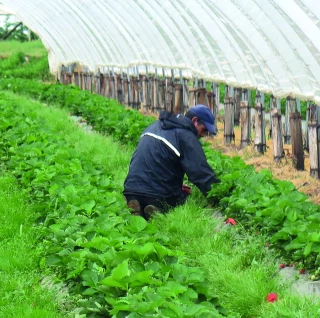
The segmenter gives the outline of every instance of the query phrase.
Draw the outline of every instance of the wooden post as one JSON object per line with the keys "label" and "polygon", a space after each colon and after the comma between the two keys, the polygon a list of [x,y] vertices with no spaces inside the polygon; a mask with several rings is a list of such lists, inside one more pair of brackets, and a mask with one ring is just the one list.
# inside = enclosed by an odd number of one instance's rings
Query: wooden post
{"label": "wooden post", "polygon": [[80,87],[80,85],[79,72],[77,71],[75,72],[74,73],[74,85],[78,87]]}
{"label": "wooden post", "polygon": [[86,90],[91,92],[91,73],[89,72],[87,72],[86,77]]}
{"label": "wooden post", "polygon": [[206,106],[208,105],[207,98],[207,93],[206,88],[202,88],[204,87],[200,88],[199,88],[197,92],[197,96],[198,96],[197,98],[198,104],[206,105]]}
{"label": "wooden post", "polygon": [[234,132],[234,120],[233,115],[234,117],[234,99],[231,97],[227,97],[225,98],[224,107],[225,111],[224,124],[224,143],[226,144],[230,144],[235,137]]}
{"label": "wooden post", "polygon": [[155,88],[154,83],[155,85],[155,80],[154,82],[155,76],[153,75],[149,77],[149,98],[149,108],[153,114],[155,107],[155,99],[154,101]]}
{"label": "wooden post", "polygon": [[80,89],[82,89],[83,91],[84,87],[84,75],[82,71],[81,71],[79,75],[80,77]]}
{"label": "wooden post", "polygon": [[104,80],[104,74],[102,73],[99,74],[100,78],[99,80],[100,84],[100,95],[103,96],[104,96],[105,93],[104,92],[105,88],[104,83],[105,85]]}
{"label": "wooden post", "polygon": [[133,77],[131,74],[128,78],[128,103],[129,107],[134,107],[134,98],[133,81]]}
{"label": "wooden post", "polygon": [[310,175],[313,177],[320,178],[320,166],[319,143],[320,139],[319,132],[319,127],[317,110],[318,106],[313,104],[309,106],[309,116],[308,131],[309,147],[310,169]]}
{"label": "wooden post", "polygon": [[240,111],[241,103],[242,89],[240,88],[236,88],[235,91],[235,107],[234,124],[235,126],[239,126],[240,122]]}
{"label": "wooden post", "polygon": [[89,86],[89,91],[92,93],[94,93],[94,77],[95,77],[93,72],[90,72],[90,74],[89,79],[90,77]]}
{"label": "wooden post", "polygon": [[100,89],[99,88],[100,84],[99,86],[99,77],[96,73],[93,77],[93,91],[95,94],[99,94]]}
{"label": "wooden post", "polygon": [[116,74],[117,88],[117,99],[119,103],[123,103],[123,87],[122,78],[121,74]]}
{"label": "wooden post", "polygon": [[153,112],[157,113],[157,115],[160,111],[159,102],[159,81],[157,73],[157,69],[153,80],[153,87],[152,98],[152,102]]}
{"label": "wooden post", "polygon": [[107,74],[103,74],[103,96],[108,97],[109,97],[110,92],[109,85],[109,75]]}
{"label": "wooden post", "polygon": [[138,93],[139,95],[138,88],[138,80],[136,76],[132,76],[132,107],[136,109],[139,109],[140,107],[139,102],[139,98]]}
{"label": "wooden post", "polygon": [[250,121],[251,115],[251,109],[249,106],[248,101],[241,101],[240,106],[240,116],[241,136],[240,149],[242,149],[250,145],[251,139],[251,125]]}
{"label": "wooden post", "polygon": [[[198,87],[199,89],[198,83],[198,79],[196,76],[194,79],[193,86],[194,90],[195,88],[194,93],[194,105],[192,106],[199,104],[198,103]],[[189,103],[189,106],[190,107],[193,107],[191,106],[190,105]]]}
{"label": "wooden post", "polygon": [[273,148],[274,161],[279,163],[284,156],[283,144],[282,133],[282,123],[281,110],[280,110],[276,107],[275,107],[271,110],[272,128],[271,132],[272,136]]}
{"label": "wooden post", "polygon": [[265,135],[265,129],[264,122],[263,117],[264,119],[264,109],[262,104],[260,103],[256,103],[255,112],[255,130],[254,149],[259,152],[263,154],[266,150]]}
{"label": "wooden post", "polygon": [[306,117],[305,126],[305,132],[304,147],[307,152],[309,152],[309,140],[308,133],[309,117],[310,107],[310,103],[308,100],[307,103]]}
{"label": "wooden post", "polygon": [[299,112],[295,112],[290,114],[290,130],[292,146],[292,153],[294,157],[294,164],[296,169],[299,170],[304,170],[304,157],[303,144],[302,135],[301,120],[301,116]]}
{"label": "wooden post", "polygon": [[83,72],[83,88],[81,89],[86,90],[87,90],[87,73],[85,72]]}
{"label": "wooden post", "polygon": [[213,113],[214,109],[214,97],[212,92],[207,92],[208,107]]}
{"label": "wooden post", "polygon": [[142,77],[142,93],[143,107],[143,111],[146,112],[147,112],[148,109],[147,104],[147,78],[144,74]]}
{"label": "wooden post", "polygon": [[180,114],[182,111],[182,85],[180,84],[175,84],[175,95],[174,110],[174,114]]}
{"label": "wooden post", "polygon": [[290,114],[295,112],[296,110],[296,106],[295,99],[289,96],[288,98],[287,96],[286,106],[285,121],[284,142],[285,144],[289,144],[291,143],[290,126]]}
{"label": "wooden post", "polygon": [[124,99],[124,105],[128,106],[129,105],[128,86],[128,78],[126,73],[124,76],[123,83]]}
{"label": "wooden post", "polygon": [[66,79],[65,85],[66,83],[66,85],[70,85],[71,83],[71,73],[67,72],[66,74],[65,72]]}
{"label": "wooden post", "polygon": [[190,87],[189,90],[189,103],[188,101],[189,108],[190,108],[196,105],[195,102],[195,97],[197,89],[193,87]]}
{"label": "wooden post", "polygon": [[111,99],[115,99],[117,98],[116,87],[115,77],[114,74],[111,74],[111,76],[109,76],[110,93],[110,97]]}
{"label": "wooden post", "polygon": [[165,84],[165,79],[160,79],[158,83],[158,91],[159,105],[160,111],[166,110],[165,109],[165,93],[166,87],[165,89],[166,82]]}
{"label": "wooden post", "polygon": [[184,114],[188,111],[189,107],[189,89],[188,84],[189,80],[185,78],[183,78],[182,83],[183,83],[182,92],[182,96],[183,112]]}
{"label": "wooden post", "polygon": [[167,77],[166,80],[166,110],[170,112],[173,112],[174,110],[174,99],[173,101],[174,94],[173,81],[171,77]]}
{"label": "wooden post", "polygon": [[218,110],[220,102],[219,99],[219,84],[212,82],[211,87],[213,94],[213,100],[214,98],[213,107],[213,114],[215,117],[216,119],[217,114],[219,110],[219,108]]}

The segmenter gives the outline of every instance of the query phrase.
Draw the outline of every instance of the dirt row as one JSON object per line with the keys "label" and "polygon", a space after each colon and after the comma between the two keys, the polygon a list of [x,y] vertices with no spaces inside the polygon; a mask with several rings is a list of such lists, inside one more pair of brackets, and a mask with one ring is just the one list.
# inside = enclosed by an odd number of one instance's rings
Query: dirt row
{"label": "dirt row", "polygon": [[320,180],[315,178],[310,177],[310,171],[309,156],[307,152],[305,152],[305,171],[298,171],[294,168],[293,163],[292,152],[291,145],[284,145],[285,156],[279,164],[273,161],[273,147],[271,139],[267,139],[266,143],[267,145],[267,150],[265,154],[261,154],[255,151],[253,141],[251,145],[244,149],[240,150],[240,128],[235,126],[235,139],[234,144],[228,145],[224,145],[223,127],[223,123],[218,122],[218,128],[219,132],[218,135],[210,139],[214,149],[219,150],[224,154],[230,156],[240,156],[248,164],[254,165],[257,171],[268,168],[276,179],[291,181],[299,191],[307,194],[310,198],[310,200],[316,204],[320,204]]}

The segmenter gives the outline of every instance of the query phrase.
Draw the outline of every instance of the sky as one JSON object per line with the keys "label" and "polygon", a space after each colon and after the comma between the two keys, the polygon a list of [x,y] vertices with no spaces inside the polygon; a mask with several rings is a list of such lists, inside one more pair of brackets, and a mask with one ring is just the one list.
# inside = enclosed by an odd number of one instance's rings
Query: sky
{"label": "sky", "polygon": [[[4,27],[6,18],[7,18],[7,15],[0,15],[0,27]],[[9,21],[12,22],[16,22],[17,20],[17,18],[15,16],[11,15],[10,16]]]}

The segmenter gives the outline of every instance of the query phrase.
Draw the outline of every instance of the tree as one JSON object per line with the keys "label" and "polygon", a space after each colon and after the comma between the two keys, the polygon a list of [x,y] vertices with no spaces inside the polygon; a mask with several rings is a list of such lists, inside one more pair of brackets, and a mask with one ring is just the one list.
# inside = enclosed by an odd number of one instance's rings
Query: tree
{"label": "tree", "polygon": [[[9,17],[10,16],[7,16],[3,27],[0,27],[0,39],[5,39],[14,40],[22,42],[27,41],[29,40],[28,37],[29,30],[25,25],[20,22],[10,22]],[[35,40],[39,38],[38,37],[34,32],[30,31],[30,40]],[[11,34],[9,32],[13,31]]]}

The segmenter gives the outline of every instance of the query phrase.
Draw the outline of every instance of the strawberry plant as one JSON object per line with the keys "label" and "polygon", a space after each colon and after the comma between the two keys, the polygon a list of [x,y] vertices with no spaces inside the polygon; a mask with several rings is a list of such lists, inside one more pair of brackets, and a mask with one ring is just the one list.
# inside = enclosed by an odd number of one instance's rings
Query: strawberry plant
{"label": "strawberry plant", "polygon": [[[212,150],[208,145],[204,145],[205,152],[208,160],[222,182],[214,186],[209,195],[214,198],[226,215],[236,219],[248,227],[254,226],[260,228],[263,233],[271,234],[271,247],[275,247],[281,251],[283,258],[295,261],[303,261],[306,268],[311,268],[317,265],[317,256],[320,250],[319,223],[319,207],[308,201],[308,197],[295,189],[292,183],[273,179],[271,172],[267,170],[255,172],[254,167],[246,165],[242,159],[238,157],[229,158]],[[58,105],[69,110],[74,114],[83,116],[98,131],[112,135],[121,142],[136,144],[140,138],[141,132],[155,119],[146,117],[133,110],[127,110],[117,102],[108,100],[100,96],[84,91],[72,86],[67,87],[59,84],[50,85],[22,79],[2,79],[0,83],[0,88],[26,94],[48,104]]]}
{"label": "strawberry plant", "polygon": [[173,249],[168,238],[157,231],[154,225],[147,222],[142,218],[130,215],[119,185],[113,181],[112,172],[106,170],[100,162],[92,160],[74,148],[57,127],[54,131],[44,117],[39,116],[34,103],[24,105],[23,100],[8,100],[5,94],[1,94],[0,107],[2,115],[0,119],[1,144],[0,151],[2,169],[9,169],[28,193],[37,214],[42,241],[44,262],[53,269],[61,279],[68,282],[70,292],[79,295],[79,303],[83,313],[91,317],[110,316],[115,317],[182,317],[219,317],[225,313],[217,298],[210,290],[205,272],[200,268],[185,266],[182,253]]}

